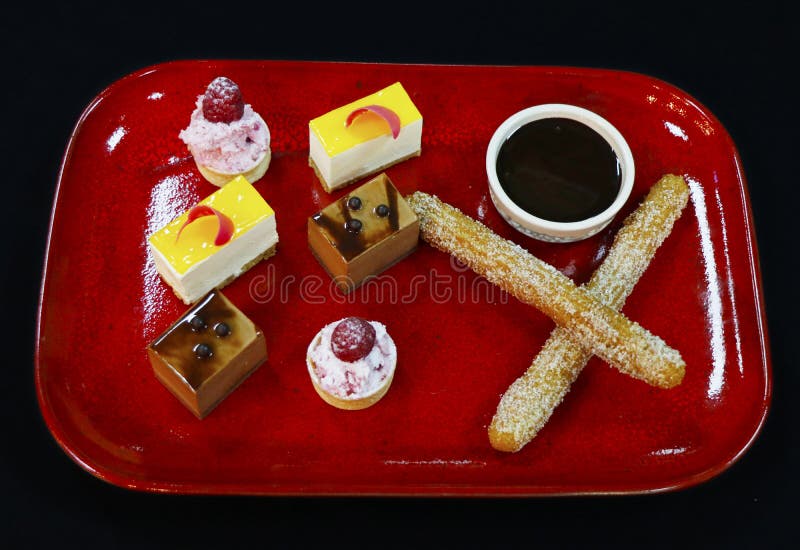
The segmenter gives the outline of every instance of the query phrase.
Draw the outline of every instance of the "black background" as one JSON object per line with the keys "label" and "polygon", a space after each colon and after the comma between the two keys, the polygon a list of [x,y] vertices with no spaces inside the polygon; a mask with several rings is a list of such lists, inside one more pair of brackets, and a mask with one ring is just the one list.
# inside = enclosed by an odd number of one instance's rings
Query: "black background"
{"label": "black background", "polygon": [[[798,26],[786,5],[767,2],[711,3],[642,2],[629,6],[606,3],[526,2],[524,9],[495,3],[414,6],[406,3],[379,3],[363,8],[332,2],[320,10],[299,2],[288,5],[263,0],[255,10],[228,1],[206,8],[194,3],[89,7],[17,4],[0,12],[2,63],[2,205],[4,264],[2,269],[5,355],[0,400],[0,484],[0,545],[21,546],[194,547],[303,547],[334,541],[392,547],[596,546],[781,547],[794,543],[799,457],[797,400],[797,252],[798,158],[797,116]],[[439,499],[187,497],[134,493],[113,487],[86,474],[59,449],[44,426],[35,401],[33,367],[35,314],[48,221],[59,164],[71,130],[83,109],[106,85],[144,66],[172,59],[299,59],[443,63],[566,65],[631,70],[666,80],[694,96],[723,122],[739,148],[749,186],[762,264],[774,373],[773,407],[760,437],[739,462],[717,477],[697,487],[669,494],[627,497],[569,497],[526,499]]]}

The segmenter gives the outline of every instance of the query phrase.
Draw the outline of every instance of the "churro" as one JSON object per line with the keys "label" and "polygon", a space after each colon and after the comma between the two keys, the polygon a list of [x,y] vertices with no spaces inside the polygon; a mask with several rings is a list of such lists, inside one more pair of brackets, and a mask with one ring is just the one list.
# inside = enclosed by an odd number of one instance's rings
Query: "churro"
{"label": "churro", "polygon": [[[525,373],[514,382],[503,395],[488,430],[490,443],[497,451],[516,452],[533,439],[546,423],[592,355],[575,342],[563,328],[557,327]],[[688,201],[688,188],[682,176],[664,175],[652,188],[638,209],[626,218],[605,259],[584,287],[607,305],[617,310],[621,309],[636,283],[647,268],[656,251],[670,233],[674,223],[680,216]]]}
{"label": "churro", "polygon": [[601,302],[585,289],[577,287],[573,281],[550,265],[540,260],[516,244],[497,235],[485,226],[434,196],[418,191],[408,197],[408,201],[420,220],[420,236],[435,248],[451,254],[474,271],[523,302],[534,306],[567,330],[571,337],[583,347],[625,373],[659,387],[669,388],[681,383],[685,370],[685,364],[678,352],[670,347],[661,339]]}

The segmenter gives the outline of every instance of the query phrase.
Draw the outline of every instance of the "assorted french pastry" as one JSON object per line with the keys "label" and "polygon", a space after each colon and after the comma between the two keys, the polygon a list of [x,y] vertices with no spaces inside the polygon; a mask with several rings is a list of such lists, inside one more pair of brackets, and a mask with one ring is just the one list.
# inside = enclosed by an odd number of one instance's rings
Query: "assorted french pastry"
{"label": "assorted french pastry", "polygon": [[275,254],[278,241],[275,212],[244,176],[238,176],[226,185],[204,199],[157,231],[148,238],[148,244],[158,273],[184,303],[191,304],[213,289],[223,287],[260,261]]}
{"label": "assorted french pastry", "polygon": [[322,328],[309,345],[306,358],[307,367],[314,388],[324,401],[337,408],[347,410],[360,410],[374,405],[386,394],[392,382],[397,362],[397,350],[395,344],[382,323],[355,317],[349,317],[329,324]]}
{"label": "assorted french pastry", "polygon": [[174,396],[196,416],[202,419],[267,359],[267,350],[264,333],[219,291],[215,290],[209,293],[187,311],[146,348],[155,376]]}
{"label": "assorted french pastry", "polygon": [[[348,293],[412,253],[420,240],[457,258],[492,283],[551,317],[559,327],[525,372],[502,397],[487,434],[494,449],[515,453],[530,441],[543,426],[593,353],[624,373],[656,387],[669,388],[681,384],[686,366],[678,351],[618,311],[687,203],[688,190],[681,176],[664,175],[638,209],[625,222],[606,259],[590,282],[580,288],[556,269],[434,195],[418,191],[404,198],[383,169],[420,154],[423,117],[399,81],[387,87],[309,121],[309,162],[325,191],[333,192],[370,175],[378,174],[309,217],[306,226],[309,249],[342,292]],[[188,127],[180,133],[204,177],[221,188],[147,238],[158,273],[182,301],[193,306],[146,348],[156,377],[198,418],[203,418],[267,358],[264,334],[218,290],[276,250],[278,236],[274,211],[251,184],[263,175],[270,162],[270,132],[264,120],[245,102],[236,83],[219,76],[198,99]],[[397,363],[397,348],[383,323],[352,316],[325,325],[312,339],[306,351],[306,366],[314,389],[326,403],[343,410],[365,409],[377,403],[390,389]]]}
{"label": "assorted french pastry", "polygon": [[269,128],[261,116],[255,112],[250,104],[245,103],[240,89],[236,83],[223,75],[211,81],[204,93],[197,97],[195,109],[192,113],[189,126],[180,132],[179,137],[187,146],[201,174],[211,183],[221,187],[238,176],[243,176],[251,182],[255,182],[261,178],[269,167],[271,156]]}
{"label": "assorted french pastry", "polygon": [[309,163],[316,173],[324,189],[329,192],[345,187],[361,178],[381,171],[404,160],[420,155],[423,118],[401,83],[397,82],[372,94],[342,106],[309,121]]}
{"label": "assorted french pastry", "polygon": [[309,248],[343,293],[349,293],[370,277],[379,274],[412,252],[417,246],[419,238],[419,222],[416,215],[386,174],[382,173],[308,218],[307,227]]}

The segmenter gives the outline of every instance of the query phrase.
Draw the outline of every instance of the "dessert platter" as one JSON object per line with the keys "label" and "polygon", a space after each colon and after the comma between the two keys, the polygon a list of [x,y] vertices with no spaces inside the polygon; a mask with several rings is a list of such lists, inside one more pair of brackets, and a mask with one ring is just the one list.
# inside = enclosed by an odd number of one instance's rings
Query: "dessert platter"
{"label": "dessert platter", "polygon": [[763,424],[770,403],[771,371],[756,241],[739,153],[721,123],[691,96],[663,81],[633,73],[577,68],[457,66],[265,61],[180,61],[149,67],[115,82],[89,105],[78,122],[64,155],[52,216],[39,311],[35,379],[41,414],[58,444],[83,468],[107,482],[131,489],[178,493],[324,495],[487,495],[624,494],[674,490],[702,482],[725,470],[747,450]]}

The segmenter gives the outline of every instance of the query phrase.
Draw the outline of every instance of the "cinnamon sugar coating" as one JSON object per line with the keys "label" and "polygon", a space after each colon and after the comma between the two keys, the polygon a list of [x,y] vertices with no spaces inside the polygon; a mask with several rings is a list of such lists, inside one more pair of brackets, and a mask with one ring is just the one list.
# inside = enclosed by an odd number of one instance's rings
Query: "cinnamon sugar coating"
{"label": "cinnamon sugar coating", "polygon": [[[516,452],[534,438],[546,423],[592,355],[578,344],[564,328],[555,329],[526,372],[511,385],[502,397],[488,430],[490,443],[496,449],[507,452]],[[688,201],[689,191],[683,177],[665,174],[652,188],[640,206],[626,219],[605,259],[584,287],[607,305],[619,311],[658,249],[671,231],[674,223],[680,216]]]}
{"label": "cinnamon sugar coating", "polygon": [[583,347],[625,373],[659,387],[668,388],[681,383],[685,370],[685,364],[678,352],[670,347],[661,339],[601,302],[586,289],[577,287],[573,281],[550,265],[538,259],[518,245],[497,235],[485,226],[434,196],[418,191],[406,198],[420,220],[420,236],[435,248],[451,254],[479,274],[525,303],[535,306],[552,319]]}

